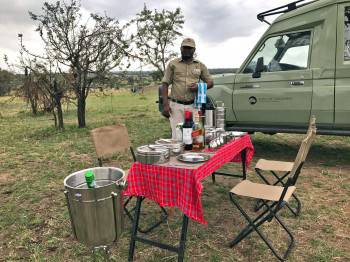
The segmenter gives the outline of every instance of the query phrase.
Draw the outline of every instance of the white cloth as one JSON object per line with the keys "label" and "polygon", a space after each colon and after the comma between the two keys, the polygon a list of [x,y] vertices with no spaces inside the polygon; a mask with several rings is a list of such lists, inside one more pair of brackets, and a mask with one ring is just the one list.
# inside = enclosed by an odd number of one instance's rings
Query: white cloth
{"label": "white cloth", "polygon": [[169,101],[169,105],[171,110],[170,117],[171,118],[169,118],[172,131],[172,139],[176,139],[176,127],[179,123],[183,123],[184,121],[184,111],[187,110],[192,111],[193,115],[196,110],[194,107],[194,104],[188,105],[184,105],[171,101]]}

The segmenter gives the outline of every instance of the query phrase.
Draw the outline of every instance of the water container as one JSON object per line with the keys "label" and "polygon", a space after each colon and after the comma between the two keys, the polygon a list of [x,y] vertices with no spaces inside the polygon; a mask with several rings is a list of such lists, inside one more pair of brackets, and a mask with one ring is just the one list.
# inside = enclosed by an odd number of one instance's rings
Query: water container
{"label": "water container", "polygon": [[[123,202],[122,191],[125,186],[125,172],[119,168],[107,167],[97,167],[75,172],[68,176],[64,179],[65,193],[73,232],[77,240],[89,247],[107,246],[118,241],[122,233],[124,221],[123,214]],[[85,173],[89,171],[93,171],[96,179],[96,188],[88,188],[85,179]]]}

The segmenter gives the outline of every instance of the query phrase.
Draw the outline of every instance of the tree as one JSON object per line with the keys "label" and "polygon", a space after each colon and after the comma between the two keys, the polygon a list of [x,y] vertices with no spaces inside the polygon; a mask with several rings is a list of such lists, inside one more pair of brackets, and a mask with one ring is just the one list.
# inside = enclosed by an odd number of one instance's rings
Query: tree
{"label": "tree", "polygon": [[174,12],[166,10],[158,11],[156,8],[154,11],[148,10],[146,4],[143,10],[137,14],[135,19],[131,21],[136,24],[137,32],[134,38],[135,43],[139,51],[139,55],[144,63],[154,66],[161,75],[163,75],[168,61],[175,57],[178,54],[172,50],[175,40],[183,34],[178,30],[182,29],[184,22],[184,18],[179,7]]}
{"label": "tree", "polygon": [[15,79],[16,76],[10,72],[6,70],[2,70],[0,67],[0,96],[3,96],[9,94],[13,85],[14,84],[12,84]]}
{"label": "tree", "polygon": [[102,78],[112,69],[122,64],[122,59],[129,55],[128,50],[129,46],[128,41],[124,40],[123,31],[124,27],[120,26],[118,21],[105,15],[91,14],[89,19],[83,20],[80,10],[80,2],[76,0],[71,0],[67,2],[63,0],[52,4],[45,2],[42,8],[42,14],[36,14],[29,12],[31,19],[38,23],[37,30],[47,48],[49,57],[57,61],[58,63],[67,67],[72,76],[71,83],[77,102],[77,107],[78,127],[86,127],[85,113],[86,111],[86,102],[92,83],[96,80]]}

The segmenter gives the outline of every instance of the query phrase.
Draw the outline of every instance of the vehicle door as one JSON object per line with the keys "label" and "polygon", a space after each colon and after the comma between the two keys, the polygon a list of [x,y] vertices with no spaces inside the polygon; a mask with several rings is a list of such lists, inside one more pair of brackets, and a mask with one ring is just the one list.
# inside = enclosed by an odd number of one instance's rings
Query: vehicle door
{"label": "vehicle door", "polygon": [[[312,102],[312,71],[309,67],[310,63],[310,59],[312,35],[312,30],[307,31],[293,32],[269,36],[263,40],[256,52],[243,68],[242,72],[237,75],[234,87],[233,98],[233,108],[239,123],[244,122],[247,124],[262,125],[298,125],[305,126],[309,120]],[[264,64],[262,73],[259,78],[254,78],[252,73],[254,72],[259,58],[263,58]]]}
{"label": "vehicle door", "polygon": [[336,68],[335,91],[335,126],[338,128],[350,128],[350,3],[346,4],[340,4],[338,7],[338,25],[337,44],[338,42],[337,51]]}

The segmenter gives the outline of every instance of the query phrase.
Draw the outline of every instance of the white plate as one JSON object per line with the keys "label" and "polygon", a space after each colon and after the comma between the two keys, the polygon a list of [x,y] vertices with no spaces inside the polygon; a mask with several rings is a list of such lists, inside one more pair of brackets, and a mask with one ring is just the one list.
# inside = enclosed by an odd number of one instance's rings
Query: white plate
{"label": "white plate", "polygon": [[246,134],[246,132],[236,131],[230,131],[229,134],[233,136],[238,137],[242,136]]}
{"label": "white plate", "polygon": [[204,162],[210,159],[210,156],[206,154],[196,153],[184,153],[186,154],[182,154],[177,157],[178,160],[183,162],[194,163],[199,163]]}

